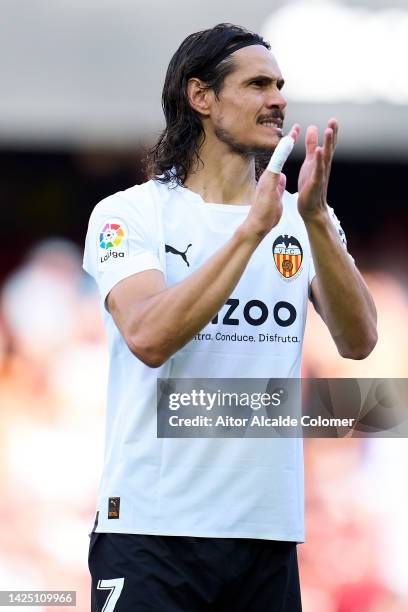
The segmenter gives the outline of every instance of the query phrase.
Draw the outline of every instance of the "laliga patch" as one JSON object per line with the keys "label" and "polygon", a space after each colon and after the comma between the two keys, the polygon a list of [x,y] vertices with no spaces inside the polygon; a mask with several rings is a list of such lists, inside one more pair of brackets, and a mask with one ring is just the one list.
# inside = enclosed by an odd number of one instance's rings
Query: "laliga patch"
{"label": "laliga patch", "polygon": [[300,242],[293,236],[291,236],[287,235],[281,235],[274,241],[272,249],[275,265],[281,277],[287,280],[291,280],[300,275],[303,258],[303,251]]}
{"label": "laliga patch", "polygon": [[119,519],[120,505],[120,497],[109,497],[108,502],[108,519]]}
{"label": "laliga patch", "polygon": [[123,220],[117,219],[110,219],[101,225],[97,238],[98,264],[98,269],[101,271],[107,267],[107,264],[113,261],[119,262],[123,262],[128,255],[128,230]]}

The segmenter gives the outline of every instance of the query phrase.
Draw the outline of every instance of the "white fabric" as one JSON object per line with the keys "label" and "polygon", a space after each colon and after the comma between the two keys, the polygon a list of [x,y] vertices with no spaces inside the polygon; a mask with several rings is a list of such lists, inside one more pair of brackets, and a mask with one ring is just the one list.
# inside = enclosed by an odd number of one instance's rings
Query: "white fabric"
{"label": "white fabric", "polygon": [[280,141],[272,155],[267,167],[267,170],[273,173],[280,174],[285,163],[290,154],[294,147],[295,141],[291,136],[284,136]]}
{"label": "white fabric", "polygon": [[[260,244],[230,297],[239,301],[233,313],[226,317],[227,305],[220,310],[217,323],[209,323],[201,332],[211,334],[211,339],[195,337],[161,367],[152,370],[131,354],[107,310],[102,309],[111,355],[107,407],[105,461],[97,503],[99,532],[132,533],[216,537],[236,537],[304,541],[303,498],[303,447],[300,439],[158,439],[156,435],[156,381],[158,377],[242,378],[287,378],[300,376],[301,354],[312,262],[305,226],[297,210],[297,197],[285,192],[283,199],[283,214],[279,223]],[[150,181],[109,197],[97,205],[90,219],[84,258],[84,269],[94,277],[99,287],[102,303],[115,284],[134,273],[149,269],[163,270],[168,287],[181,282],[198,268],[229,239],[248,214],[249,205],[207,204],[198,195],[186,189]],[[293,239],[302,247],[301,267],[292,278],[284,278],[275,263],[273,251],[300,252]],[[296,309],[296,321],[286,326],[277,323],[273,314],[277,302],[285,302]],[[123,240],[113,249],[101,248],[100,235],[105,246],[111,238],[102,228],[120,226]],[[269,315],[261,325],[252,324],[262,315],[257,305],[249,309],[249,323],[244,316],[245,306],[252,300],[262,301]],[[108,497],[120,497],[120,518],[108,519]],[[232,333],[251,335],[252,341],[230,340]],[[277,310],[278,319],[284,323],[290,313],[285,307]],[[161,230],[170,249],[165,256]],[[232,318],[238,320],[238,325],[227,324]],[[115,248],[124,255],[114,256]],[[278,236],[286,237],[285,245]],[[276,339],[260,341],[261,337]],[[163,222],[160,230],[160,210]]]}

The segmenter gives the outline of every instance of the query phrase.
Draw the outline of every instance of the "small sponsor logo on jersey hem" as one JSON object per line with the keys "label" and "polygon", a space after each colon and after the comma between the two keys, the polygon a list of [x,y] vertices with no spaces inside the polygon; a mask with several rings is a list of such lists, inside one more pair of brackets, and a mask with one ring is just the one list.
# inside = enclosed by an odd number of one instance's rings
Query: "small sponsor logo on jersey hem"
{"label": "small sponsor logo on jersey hem", "polygon": [[109,497],[108,504],[108,519],[119,519],[120,505],[120,497]]}

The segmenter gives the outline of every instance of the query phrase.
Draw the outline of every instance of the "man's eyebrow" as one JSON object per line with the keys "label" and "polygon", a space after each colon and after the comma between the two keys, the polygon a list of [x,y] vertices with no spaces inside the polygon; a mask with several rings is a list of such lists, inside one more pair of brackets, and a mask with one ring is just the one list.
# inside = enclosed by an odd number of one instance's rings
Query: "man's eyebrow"
{"label": "man's eyebrow", "polygon": [[285,85],[285,80],[281,77],[272,77],[269,75],[258,74],[258,75],[249,78],[245,80],[245,83],[248,84],[254,81],[263,81],[269,83],[273,82],[277,82],[278,87],[281,88]]}

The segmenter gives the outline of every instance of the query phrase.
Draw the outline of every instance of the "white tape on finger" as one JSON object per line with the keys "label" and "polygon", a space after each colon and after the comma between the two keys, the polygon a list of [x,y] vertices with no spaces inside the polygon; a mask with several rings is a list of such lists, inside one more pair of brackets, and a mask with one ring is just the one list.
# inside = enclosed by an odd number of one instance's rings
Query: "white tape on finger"
{"label": "white tape on finger", "polygon": [[273,173],[280,174],[285,163],[290,154],[293,149],[295,142],[291,136],[284,136],[281,140],[277,146],[271,158],[267,167],[267,170]]}

